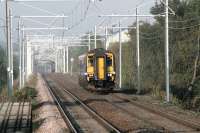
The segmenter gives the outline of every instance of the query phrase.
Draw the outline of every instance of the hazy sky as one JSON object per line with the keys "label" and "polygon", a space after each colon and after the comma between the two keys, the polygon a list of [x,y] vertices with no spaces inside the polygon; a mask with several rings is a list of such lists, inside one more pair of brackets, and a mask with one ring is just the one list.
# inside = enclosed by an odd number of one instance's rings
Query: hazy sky
{"label": "hazy sky", "polygon": [[[89,6],[89,0],[70,0],[72,1],[65,0],[69,2],[10,2],[9,5],[12,8],[13,16],[34,15],[60,15],[64,14],[70,17],[64,20],[64,24],[67,28],[79,22],[81,18],[84,18],[84,21],[77,25],[72,29],[68,31],[65,31],[65,35],[78,34],[83,34],[89,31],[93,30],[95,25],[110,25],[118,23],[118,19],[114,18],[99,18],[98,16],[102,14],[135,14],[135,9],[136,5],[140,5],[143,4],[139,10],[139,14],[149,14],[149,10],[154,4],[154,0],[103,0],[100,2],[98,1],[94,3],[91,1]],[[55,26],[59,27],[63,26],[63,19],[56,19],[58,20],[50,19],[36,19],[32,20],[24,20],[24,27],[43,27],[47,26],[52,23],[50,26]],[[2,18],[5,18],[4,13],[4,2],[2,2],[0,6],[0,26],[4,25]],[[16,42],[17,36],[16,31],[18,20],[18,18],[14,18],[13,23],[13,27],[14,39]],[[135,18],[128,19],[126,18],[121,18],[124,25],[129,25],[135,21]],[[5,36],[4,35],[4,31],[2,27],[1,28],[0,40],[4,40]],[[47,34],[39,30],[39,32],[29,32],[29,34]],[[63,32],[56,32],[52,32],[52,34],[60,34]],[[40,24],[35,21],[40,21],[45,24]],[[98,29],[98,33],[102,32],[102,30]],[[149,21],[150,18],[143,18]],[[83,17],[87,14],[85,18]]]}

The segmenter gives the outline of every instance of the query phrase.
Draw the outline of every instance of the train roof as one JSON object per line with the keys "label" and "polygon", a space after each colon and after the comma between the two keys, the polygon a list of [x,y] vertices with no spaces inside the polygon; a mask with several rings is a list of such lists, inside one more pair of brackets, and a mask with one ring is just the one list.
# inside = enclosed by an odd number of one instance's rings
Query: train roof
{"label": "train roof", "polygon": [[91,50],[87,53],[93,53],[97,54],[109,52],[109,53],[113,53],[109,50],[105,50],[104,48],[98,48],[96,49]]}
{"label": "train roof", "polygon": [[95,56],[99,56],[103,55],[107,52],[108,53],[113,53],[109,50],[106,50],[102,48],[96,48],[98,49],[93,49],[89,51],[87,52],[89,53],[84,54],[79,56],[79,60],[83,60],[87,55],[88,54],[93,54],[93,52]]}

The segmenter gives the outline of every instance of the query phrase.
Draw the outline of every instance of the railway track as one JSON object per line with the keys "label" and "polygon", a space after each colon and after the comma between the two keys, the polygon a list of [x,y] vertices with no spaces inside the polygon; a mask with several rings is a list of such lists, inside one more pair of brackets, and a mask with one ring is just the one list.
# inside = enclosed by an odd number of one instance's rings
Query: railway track
{"label": "railway track", "polygon": [[32,117],[31,110],[31,103],[29,102],[24,101],[20,102],[16,103],[18,102],[7,101],[9,102],[5,102],[1,103],[0,112],[0,131],[1,133],[14,132],[30,132],[32,131],[32,127],[31,120],[32,122],[31,115]]}
{"label": "railway track", "polygon": [[[176,114],[170,114],[163,111],[158,108],[153,108],[149,105],[142,102],[135,101],[125,96],[123,97],[120,95],[113,93],[104,95],[100,94],[101,95],[94,94],[90,92],[86,91],[84,91],[76,86],[76,82],[73,81],[73,79],[68,79],[68,77],[51,76],[52,80],[57,82],[63,90],[68,91],[69,91],[74,95],[82,100],[88,106],[92,108],[103,117],[114,125],[119,128],[123,130],[120,131],[131,132],[157,132],[161,133],[166,132],[199,132],[199,126],[200,124],[189,120],[185,120],[181,117],[177,117]],[[119,115],[114,116],[115,113],[116,112],[117,115],[119,112],[123,112],[120,114],[128,114],[130,117],[130,121],[132,117],[133,118],[140,120],[134,125],[139,125],[132,128],[127,127],[121,125],[121,121],[120,123],[118,123],[111,118],[108,114],[109,114],[114,117],[118,117]],[[108,110],[112,109],[108,107],[113,106],[112,108],[116,108],[116,111],[113,112],[114,114],[104,112],[104,110]],[[104,104],[102,107],[106,107],[109,108],[109,109],[101,109],[101,106],[98,106],[99,103]],[[142,122],[143,123],[147,123],[150,127],[143,126]],[[72,89],[68,88],[71,86],[74,88]],[[98,97],[94,97],[95,95],[99,96]],[[67,88],[66,85],[70,85]]]}
{"label": "railway track", "polygon": [[[71,132],[76,133],[82,132],[86,132],[84,128],[79,125],[76,119],[72,113],[68,110],[67,110],[65,106],[61,100],[58,96],[59,95],[56,95],[54,91],[55,87],[55,86],[50,85],[46,78],[43,76],[46,83],[50,92],[58,106],[59,110],[61,113],[65,121],[69,127],[71,131]],[[80,105],[94,120],[95,118],[95,121],[105,128],[107,132],[120,133],[121,131],[115,127],[114,126],[99,115],[91,108],[81,101],[79,98],[69,91],[65,89],[62,89],[65,93],[75,101],[77,107],[77,105]],[[94,129],[96,127],[89,127]],[[87,126],[92,126],[90,125],[89,125]]]}
{"label": "railway track", "polygon": [[134,106],[136,106],[140,108],[148,111],[154,114],[159,115],[170,120],[180,124],[189,128],[193,129],[195,131],[200,131],[200,123],[195,122],[191,120],[185,120],[180,118],[175,115],[177,114],[168,113],[161,110],[157,108],[156,109],[151,107],[147,104],[146,103],[142,103],[132,100],[128,98],[125,98],[115,94],[112,94],[112,96],[113,96],[124,101],[128,102]]}

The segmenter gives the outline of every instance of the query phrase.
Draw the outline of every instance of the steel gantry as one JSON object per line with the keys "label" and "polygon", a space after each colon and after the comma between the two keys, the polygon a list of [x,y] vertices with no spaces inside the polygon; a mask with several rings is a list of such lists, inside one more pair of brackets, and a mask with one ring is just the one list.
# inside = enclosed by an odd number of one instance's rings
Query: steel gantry
{"label": "steel gantry", "polygon": [[19,22],[18,26],[19,34],[18,32],[19,36],[19,62],[20,60],[19,67],[19,80],[20,78],[19,88],[21,88],[25,85],[25,81],[27,77],[27,68],[26,64],[27,60],[26,62],[27,50],[26,42],[27,36],[25,34],[26,31],[35,31],[40,30],[38,31],[45,30],[68,30],[68,28],[64,27],[39,27],[35,28],[31,27],[24,28],[24,24],[23,26],[22,23],[23,19],[28,18],[66,18],[69,16],[61,15],[57,15],[55,16],[18,16],[19,19],[18,24]]}
{"label": "steel gantry", "polygon": [[[5,21],[6,27],[5,25],[6,31],[6,36],[7,54],[7,61],[8,59],[7,66],[7,81],[8,95],[11,96],[12,96],[13,92],[13,54],[12,29],[12,21],[11,10],[9,7],[8,2],[44,2],[43,0],[0,0],[0,2],[5,2]],[[18,31],[19,43],[19,88],[22,88],[25,82],[25,80],[24,78],[26,69],[25,62],[25,51],[27,51],[27,47],[25,45],[25,35],[24,30],[28,30],[24,28],[21,22],[21,20],[20,18],[18,24],[20,25],[18,26],[19,32]],[[57,18],[62,18],[67,16],[61,16],[57,15],[55,16],[20,16],[23,18],[45,18],[52,18],[56,17]],[[74,1],[76,0],[45,0],[45,2],[64,2]],[[63,29],[60,26],[59,31],[60,29],[65,30],[69,30],[67,29],[69,28],[63,27]],[[48,30],[53,30],[56,28],[52,27],[54,28],[48,28]],[[33,8],[42,11],[45,11],[38,8]],[[46,11],[47,14],[47,12],[51,14],[50,12]],[[41,28],[37,28],[39,29],[43,28],[42,26]],[[32,8],[34,7],[30,7]],[[23,28],[23,32],[22,30]],[[44,28],[43,30],[45,30]]]}
{"label": "steel gantry", "polygon": [[[138,18],[139,17],[154,17],[156,16],[165,17],[165,78],[166,82],[165,80],[166,86],[166,101],[169,102],[170,102],[170,96],[169,79],[169,27],[168,29],[169,25],[168,23],[169,19],[169,9],[174,16],[175,14],[175,12],[169,7],[169,3],[168,0],[164,0],[166,1],[164,3],[163,0],[160,1],[165,5],[165,14],[163,15],[164,14],[150,15],[144,15],[138,14],[137,7],[136,10],[136,14],[130,15],[121,15],[117,14],[105,15],[101,15],[98,17],[136,17],[136,22],[138,22],[139,23]],[[137,62],[138,76],[140,76],[140,65],[139,48],[139,39],[138,35],[139,37],[138,31],[140,30],[138,30],[137,31],[137,44],[138,42],[137,47]],[[138,85],[138,92],[139,94],[141,90],[139,83],[140,85],[140,77],[138,77],[139,82]],[[137,24],[138,28],[139,29],[139,24]]]}
{"label": "steel gantry", "polygon": [[[62,56],[63,64],[63,73],[67,72],[68,74],[69,70],[68,68],[69,64],[69,47],[88,47],[88,51],[89,49],[89,43],[86,42],[84,43],[80,41],[86,40],[87,42],[87,39],[72,39],[70,42],[70,39],[62,38],[64,39],[59,39],[59,37],[52,39],[54,45],[55,45],[54,47],[56,48],[55,57],[55,69],[57,73],[59,69],[58,70],[59,65],[58,60],[58,56],[59,50],[62,50],[63,52]],[[48,41],[45,39],[34,39],[30,40],[29,38],[29,44],[30,42],[33,46],[42,45],[40,44],[45,43]],[[67,66],[66,64],[67,62]]]}

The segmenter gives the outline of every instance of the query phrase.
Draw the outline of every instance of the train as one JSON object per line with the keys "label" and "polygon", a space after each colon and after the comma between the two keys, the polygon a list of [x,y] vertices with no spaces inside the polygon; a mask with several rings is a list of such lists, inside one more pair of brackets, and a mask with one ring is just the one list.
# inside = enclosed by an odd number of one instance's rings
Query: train
{"label": "train", "polygon": [[79,57],[80,72],[79,77],[79,85],[87,89],[104,90],[113,90],[115,86],[116,71],[115,70],[115,59],[114,55],[111,51],[103,49],[104,48],[99,48],[88,51],[87,53],[86,53],[80,56]]}

